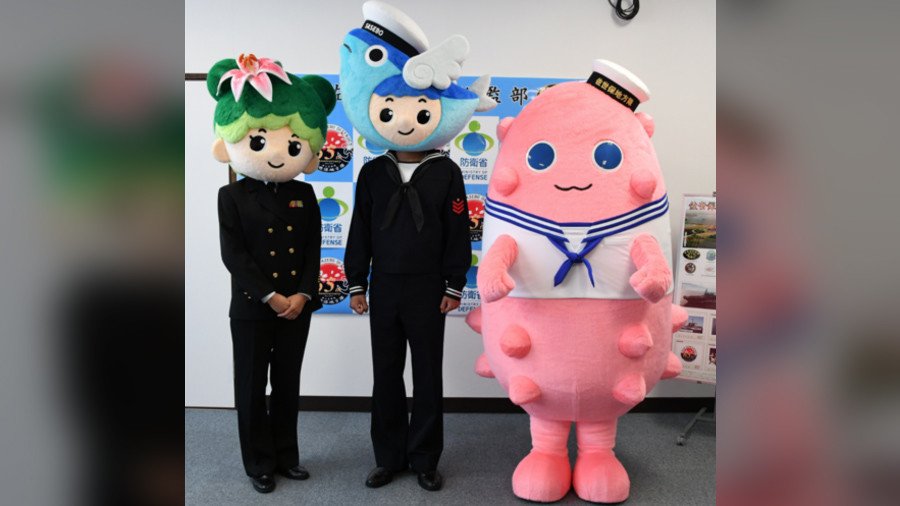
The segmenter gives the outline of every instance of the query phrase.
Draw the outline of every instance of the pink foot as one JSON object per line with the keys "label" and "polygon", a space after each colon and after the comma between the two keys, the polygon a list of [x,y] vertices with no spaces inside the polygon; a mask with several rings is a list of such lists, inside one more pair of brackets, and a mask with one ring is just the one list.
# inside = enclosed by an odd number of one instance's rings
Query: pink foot
{"label": "pink foot", "polygon": [[523,499],[540,502],[555,502],[566,496],[571,487],[572,474],[569,461],[567,456],[540,452],[534,449],[518,465],[512,477],[512,484],[515,495]]}
{"label": "pink foot", "polygon": [[584,500],[599,503],[616,503],[624,501],[628,498],[630,489],[630,480],[624,468],[611,450],[595,452],[582,452],[578,455],[575,466],[573,478],[573,485],[578,496]]}

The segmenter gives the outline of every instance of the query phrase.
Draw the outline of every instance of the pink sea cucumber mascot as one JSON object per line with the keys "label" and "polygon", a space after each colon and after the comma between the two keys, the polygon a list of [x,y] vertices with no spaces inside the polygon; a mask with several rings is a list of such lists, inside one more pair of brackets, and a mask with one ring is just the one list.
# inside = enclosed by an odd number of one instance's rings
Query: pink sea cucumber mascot
{"label": "pink sea cucumber mascot", "polygon": [[[512,400],[530,414],[533,449],[516,467],[512,480],[514,494],[524,499],[545,502],[560,500],[573,486],[581,499],[612,504],[627,499],[631,481],[613,451],[618,418],[642,400],[658,380],[680,374],[680,361],[670,352],[672,331],[687,319],[683,310],[672,303],[671,237],[666,188],[651,139],[655,125],[650,115],[634,110],[650,96],[644,83],[625,68],[605,60],[595,60],[588,82],[567,82],[542,91],[515,119],[506,118],[497,126],[501,147],[489,185],[484,228],[484,257],[478,273],[478,286],[485,305],[470,314],[467,322],[483,336],[485,353],[476,361],[477,374],[497,378]],[[573,472],[568,458],[567,441],[572,422],[577,430],[578,454]]]}

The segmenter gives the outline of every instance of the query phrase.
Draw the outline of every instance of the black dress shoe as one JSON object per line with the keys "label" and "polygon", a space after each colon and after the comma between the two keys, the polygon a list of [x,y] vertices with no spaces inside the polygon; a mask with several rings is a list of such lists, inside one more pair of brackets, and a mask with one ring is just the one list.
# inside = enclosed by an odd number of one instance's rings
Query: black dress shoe
{"label": "black dress shoe", "polygon": [[365,483],[368,488],[379,488],[391,482],[394,474],[388,469],[383,467],[377,467],[371,471],[368,476]]}
{"label": "black dress shoe", "polygon": [[275,488],[275,484],[274,477],[270,474],[265,474],[258,476],[254,477],[250,477],[251,484],[256,491],[260,493],[268,493],[272,492]]}
{"label": "black dress shoe", "polygon": [[278,471],[279,474],[287,478],[294,480],[305,480],[309,478],[309,473],[302,465],[297,465],[288,469],[282,469]]}
{"label": "black dress shoe", "polygon": [[434,471],[423,472],[418,474],[418,484],[424,489],[430,491],[437,491],[441,489],[443,484],[443,477],[438,471],[434,470]]}

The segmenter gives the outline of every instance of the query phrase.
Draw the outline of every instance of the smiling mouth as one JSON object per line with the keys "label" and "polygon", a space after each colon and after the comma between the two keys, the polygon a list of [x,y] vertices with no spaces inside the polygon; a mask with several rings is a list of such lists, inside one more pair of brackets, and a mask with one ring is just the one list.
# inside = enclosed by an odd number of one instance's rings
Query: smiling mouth
{"label": "smiling mouth", "polygon": [[286,164],[282,163],[279,165],[274,165],[270,162],[267,162],[270,167],[273,168],[280,168],[284,166]]}
{"label": "smiling mouth", "polygon": [[570,191],[572,190],[585,191],[592,187],[594,185],[591,183],[586,186],[582,187],[575,186],[563,187],[562,187],[558,185],[554,185],[558,190],[563,191]]}
{"label": "smiling mouth", "polygon": [[403,132],[398,130],[398,134],[406,136],[409,135],[416,129],[412,128],[407,132]]}

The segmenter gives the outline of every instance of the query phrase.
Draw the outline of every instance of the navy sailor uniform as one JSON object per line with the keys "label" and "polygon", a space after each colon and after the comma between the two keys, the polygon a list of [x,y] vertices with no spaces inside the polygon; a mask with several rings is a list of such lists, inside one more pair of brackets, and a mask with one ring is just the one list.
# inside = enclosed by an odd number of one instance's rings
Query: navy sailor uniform
{"label": "navy sailor uniform", "polygon": [[[357,182],[354,211],[345,256],[345,266],[352,296],[369,292],[371,337],[374,375],[371,433],[377,465],[397,471],[411,467],[419,473],[436,469],[443,447],[442,362],[445,315],[440,312],[441,297],[461,298],[471,260],[468,207],[461,170],[451,159],[434,150],[421,161],[408,182],[402,182],[396,156],[390,152],[363,165]],[[408,342],[411,354],[414,386],[411,420],[407,413],[406,391],[403,376]]]}

